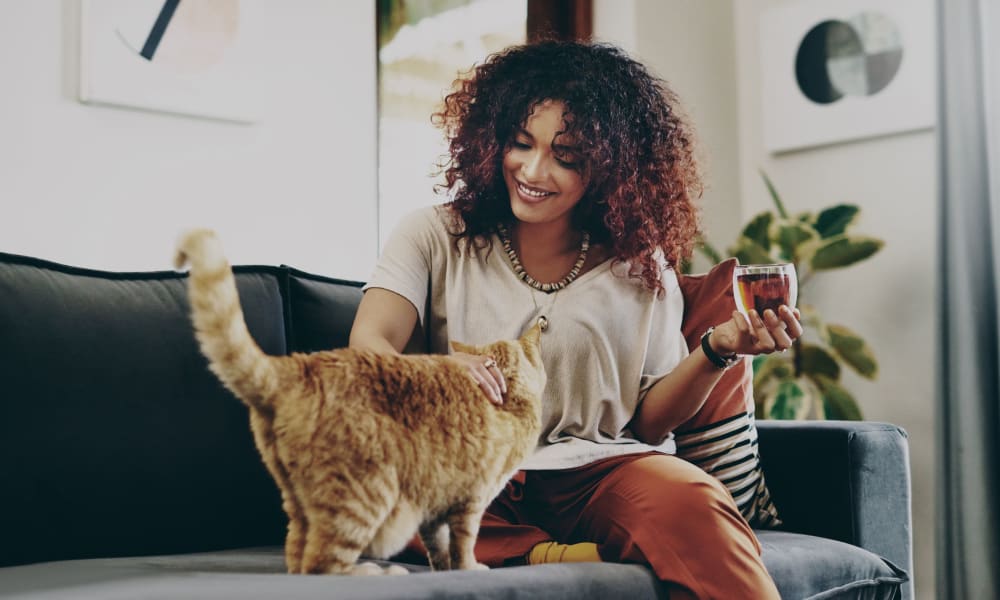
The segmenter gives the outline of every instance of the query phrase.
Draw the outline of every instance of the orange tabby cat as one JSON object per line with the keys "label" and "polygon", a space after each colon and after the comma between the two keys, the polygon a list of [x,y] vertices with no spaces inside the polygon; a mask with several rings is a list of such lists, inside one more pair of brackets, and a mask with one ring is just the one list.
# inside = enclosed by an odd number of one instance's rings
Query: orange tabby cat
{"label": "orange tabby cat", "polygon": [[184,235],[177,246],[176,267],[191,261],[189,293],[196,336],[214,374],[249,407],[251,427],[259,453],[280,489],[289,524],[284,552],[289,573],[365,573],[382,570],[373,564],[354,565],[360,554],[383,559],[399,552],[418,530],[433,569],[483,568],[472,553],[482,513],[537,442],[540,429],[540,396],[545,383],[537,325],[517,341],[505,341],[477,348],[452,343],[456,350],[493,356],[507,379],[508,396],[501,406],[493,405],[463,369],[438,355],[390,355],[347,349],[276,357],[264,355],[246,328],[231,268],[214,233],[200,229]]}

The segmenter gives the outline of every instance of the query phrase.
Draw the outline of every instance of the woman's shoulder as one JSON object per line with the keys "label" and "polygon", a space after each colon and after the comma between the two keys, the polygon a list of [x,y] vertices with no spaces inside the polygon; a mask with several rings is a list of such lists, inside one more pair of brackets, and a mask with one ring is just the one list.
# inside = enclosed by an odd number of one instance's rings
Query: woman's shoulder
{"label": "woman's shoulder", "polygon": [[655,298],[668,298],[680,295],[681,291],[679,280],[674,267],[670,265],[662,251],[658,249],[654,256],[654,266],[659,272],[659,278],[663,294],[645,288],[643,282],[645,270],[640,264],[627,260],[621,260],[613,259],[610,271],[613,276],[648,293]]}
{"label": "woman's shoulder", "polygon": [[433,218],[436,226],[440,227],[445,232],[452,236],[460,234],[464,229],[464,225],[462,219],[449,203],[443,203],[430,206],[428,213],[428,218]]}
{"label": "woman's shoulder", "polygon": [[661,284],[665,293],[667,296],[676,295],[680,295],[681,291],[678,275],[674,268],[664,260],[661,266],[660,277]]}
{"label": "woman's shoulder", "polygon": [[423,206],[412,210],[406,213],[398,220],[395,231],[404,235],[448,239],[455,227],[455,218],[454,213],[447,204],[436,204]]}

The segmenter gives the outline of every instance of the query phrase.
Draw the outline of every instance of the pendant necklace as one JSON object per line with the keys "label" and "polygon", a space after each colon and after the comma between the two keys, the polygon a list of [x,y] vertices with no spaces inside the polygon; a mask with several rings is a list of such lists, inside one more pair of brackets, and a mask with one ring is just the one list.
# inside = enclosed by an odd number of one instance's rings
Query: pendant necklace
{"label": "pendant necklace", "polygon": [[[546,332],[549,326],[549,321],[545,313],[551,313],[552,311],[558,295],[558,290],[552,294],[552,300],[548,307],[548,309],[544,311],[537,317],[536,322],[539,326],[539,327],[542,332]],[[532,288],[529,292],[536,312],[538,311],[539,307],[535,297],[535,292]]]}
{"label": "pendant necklace", "polygon": [[[526,272],[517,254],[512,245],[508,230],[502,223],[498,223],[497,229],[500,240],[510,261],[515,274],[531,288],[530,292],[534,308],[538,310],[538,304],[535,298],[534,290],[553,294],[553,299],[546,312],[551,312],[554,305],[558,292],[574,281],[579,275],[586,260],[590,244],[590,234],[586,231],[582,232],[580,252],[576,261],[567,275],[558,281],[550,283],[540,283]],[[544,333],[548,328],[549,321],[544,313],[538,317],[536,322]]]}

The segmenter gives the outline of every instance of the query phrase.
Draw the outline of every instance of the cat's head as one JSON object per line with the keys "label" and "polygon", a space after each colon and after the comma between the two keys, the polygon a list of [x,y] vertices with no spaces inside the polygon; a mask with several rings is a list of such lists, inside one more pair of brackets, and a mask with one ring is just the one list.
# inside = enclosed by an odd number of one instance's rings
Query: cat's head
{"label": "cat's head", "polygon": [[454,351],[493,357],[506,380],[509,398],[519,398],[528,397],[540,400],[546,381],[546,374],[542,361],[540,345],[541,339],[541,328],[537,323],[530,328],[517,340],[504,340],[481,346],[472,346],[454,341],[450,342]]}

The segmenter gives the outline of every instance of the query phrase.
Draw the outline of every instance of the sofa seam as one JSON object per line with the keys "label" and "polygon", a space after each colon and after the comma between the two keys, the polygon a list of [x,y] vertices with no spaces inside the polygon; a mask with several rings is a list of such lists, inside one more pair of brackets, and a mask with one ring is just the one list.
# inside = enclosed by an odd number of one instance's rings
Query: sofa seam
{"label": "sofa seam", "polygon": [[851,431],[848,435],[847,440],[847,486],[851,505],[850,518],[850,526],[852,543],[856,543],[858,539],[858,521],[855,503],[856,492],[853,475],[856,466],[855,464],[853,446],[858,432]]}
{"label": "sofa seam", "polygon": [[903,578],[892,576],[877,578],[869,578],[860,580],[856,580],[830,589],[824,590],[816,594],[807,597],[803,600],[829,600],[834,598],[839,595],[856,589],[874,586],[880,586],[884,584],[894,584],[900,587],[909,581],[909,577]]}

